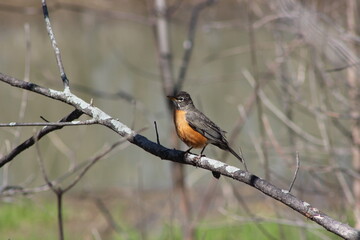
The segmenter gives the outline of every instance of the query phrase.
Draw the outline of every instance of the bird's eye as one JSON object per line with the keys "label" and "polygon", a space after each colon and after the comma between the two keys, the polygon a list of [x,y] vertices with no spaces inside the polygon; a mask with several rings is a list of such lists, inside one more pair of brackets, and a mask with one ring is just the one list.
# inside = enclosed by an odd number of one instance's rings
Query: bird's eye
{"label": "bird's eye", "polygon": [[182,102],[183,100],[184,102],[184,97],[179,97],[178,100]]}

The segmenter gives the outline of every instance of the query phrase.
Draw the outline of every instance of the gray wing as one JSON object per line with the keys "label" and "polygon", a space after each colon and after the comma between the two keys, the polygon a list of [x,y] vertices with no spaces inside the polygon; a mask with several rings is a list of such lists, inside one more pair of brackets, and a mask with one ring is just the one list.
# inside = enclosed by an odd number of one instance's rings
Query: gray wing
{"label": "gray wing", "polygon": [[188,111],[186,115],[186,118],[190,126],[195,130],[203,135],[210,140],[211,143],[227,143],[225,136],[226,132],[221,129],[213,122],[202,113],[196,109],[192,110],[194,111]]}

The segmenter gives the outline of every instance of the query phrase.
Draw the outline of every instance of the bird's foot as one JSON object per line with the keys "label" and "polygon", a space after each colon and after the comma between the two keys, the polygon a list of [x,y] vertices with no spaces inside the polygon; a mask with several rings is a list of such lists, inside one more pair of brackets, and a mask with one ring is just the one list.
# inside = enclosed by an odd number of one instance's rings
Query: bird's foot
{"label": "bird's foot", "polygon": [[197,162],[198,161],[203,157],[207,157],[205,155],[201,154],[199,155],[198,155],[194,158]]}
{"label": "bird's foot", "polygon": [[189,151],[185,151],[185,155],[189,154],[190,156],[190,154],[193,155],[198,155],[194,153]]}
{"label": "bird's foot", "polygon": [[191,150],[188,150],[184,152],[184,156],[191,155],[197,155],[191,152],[189,151]]}

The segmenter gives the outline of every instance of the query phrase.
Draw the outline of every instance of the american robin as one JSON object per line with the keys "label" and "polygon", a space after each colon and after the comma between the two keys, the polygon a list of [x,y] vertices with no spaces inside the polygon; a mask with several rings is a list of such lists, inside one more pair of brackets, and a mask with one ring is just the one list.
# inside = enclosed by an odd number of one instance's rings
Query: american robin
{"label": "american robin", "polygon": [[[205,149],[208,144],[212,144],[218,147],[231,153],[244,164],[245,169],[247,170],[244,160],[230,147],[226,139],[225,134],[226,132],[221,129],[212,121],[201,112],[197,109],[196,109],[190,96],[187,92],[181,91],[175,96],[167,96],[173,102],[175,106],[174,115],[174,120],[176,131],[180,139],[186,144],[190,147],[186,152],[188,152],[193,148],[202,148],[200,155],[200,158]],[[219,178],[220,174],[216,172],[213,172],[214,177]]]}

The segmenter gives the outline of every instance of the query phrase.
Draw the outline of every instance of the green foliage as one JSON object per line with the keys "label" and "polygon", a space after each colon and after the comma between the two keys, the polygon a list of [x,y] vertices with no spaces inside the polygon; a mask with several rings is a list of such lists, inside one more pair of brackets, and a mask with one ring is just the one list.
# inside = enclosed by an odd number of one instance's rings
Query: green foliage
{"label": "green foliage", "polygon": [[[319,237],[316,233],[318,232],[322,235],[326,235],[332,239],[339,239],[334,235],[329,233],[325,230],[306,229],[293,226],[287,226],[283,225],[281,226],[275,223],[257,223],[251,222],[249,223],[236,225],[232,224],[230,225],[226,225],[214,228],[210,228],[207,226],[200,227],[197,235],[197,239],[207,240],[226,239],[230,240],[235,239],[250,240],[255,239],[259,240],[278,239],[292,239],[294,240],[301,239],[301,233],[305,239],[312,240],[319,239]],[[258,227],[261,226],[261,229]]]}
{"label": "green foliage", "polygon": [[181,234],[181,232],[179,228],[177,227],[172,227],[168,225],[164,225],[163,230],[158,238],[160,240],[165,240],[169,239],[180,240],[182,239]]}
{"label": "green foliage", "polygon": [[22,200],[14,203],[0,203],[0,236],[5,239],[27,240],[38,239],[52,239],[56,238],[57,234],[56,229],[56,207],[52,204],[45,203],[39,204],[27,199]]}
{"label": "green foliage", "polygon": [[[56,204],[52,201],[33,201],[25,198],[24,200],[11,203],[0,203],[0,236],[4,239],[28,240],[47,239],[57,239],[58,232],[57,225],[57,217]],[[249,222],[245,223],[241,222],[231,221],[225,219],[222,221],[217,220],[218,224],[216,225],[212,222],[204,222],[199,224],[196,233],[196,239],[201,240],[235,239],[250,240],[254,239],[261,240],[265,240],[272,239],[267,236],[271,235],[273,239],[291,239],[295,240],[300,239],[316,240],[325,235],[329,239],[339,239],[338,237],[322,229],[307,229],[295,226],[280,225],[275,223],[264,222],[260,223]],[[115,232],[111,230],[101,234],[101,239],[106,240],[135,240],[145,238],[151,240],[179,240],[183,239],[180,226],[174,221],[173,225],[164,224],[159,232],[148,228],[145,233],[135,228],[130,226],[128,216],[120,216],[122,211],[112,211],[117,215],[116,220],[123,230],[121,234]],[[65,240],[84,239],[84,236],[93,236],[92,229],[101,229],[94,224],[94,218],[90,215],[93,211],[85,206],[81,207],[69,204],[64,208],[65,234]],[[100,215],[100,222],[102,218]]]}

